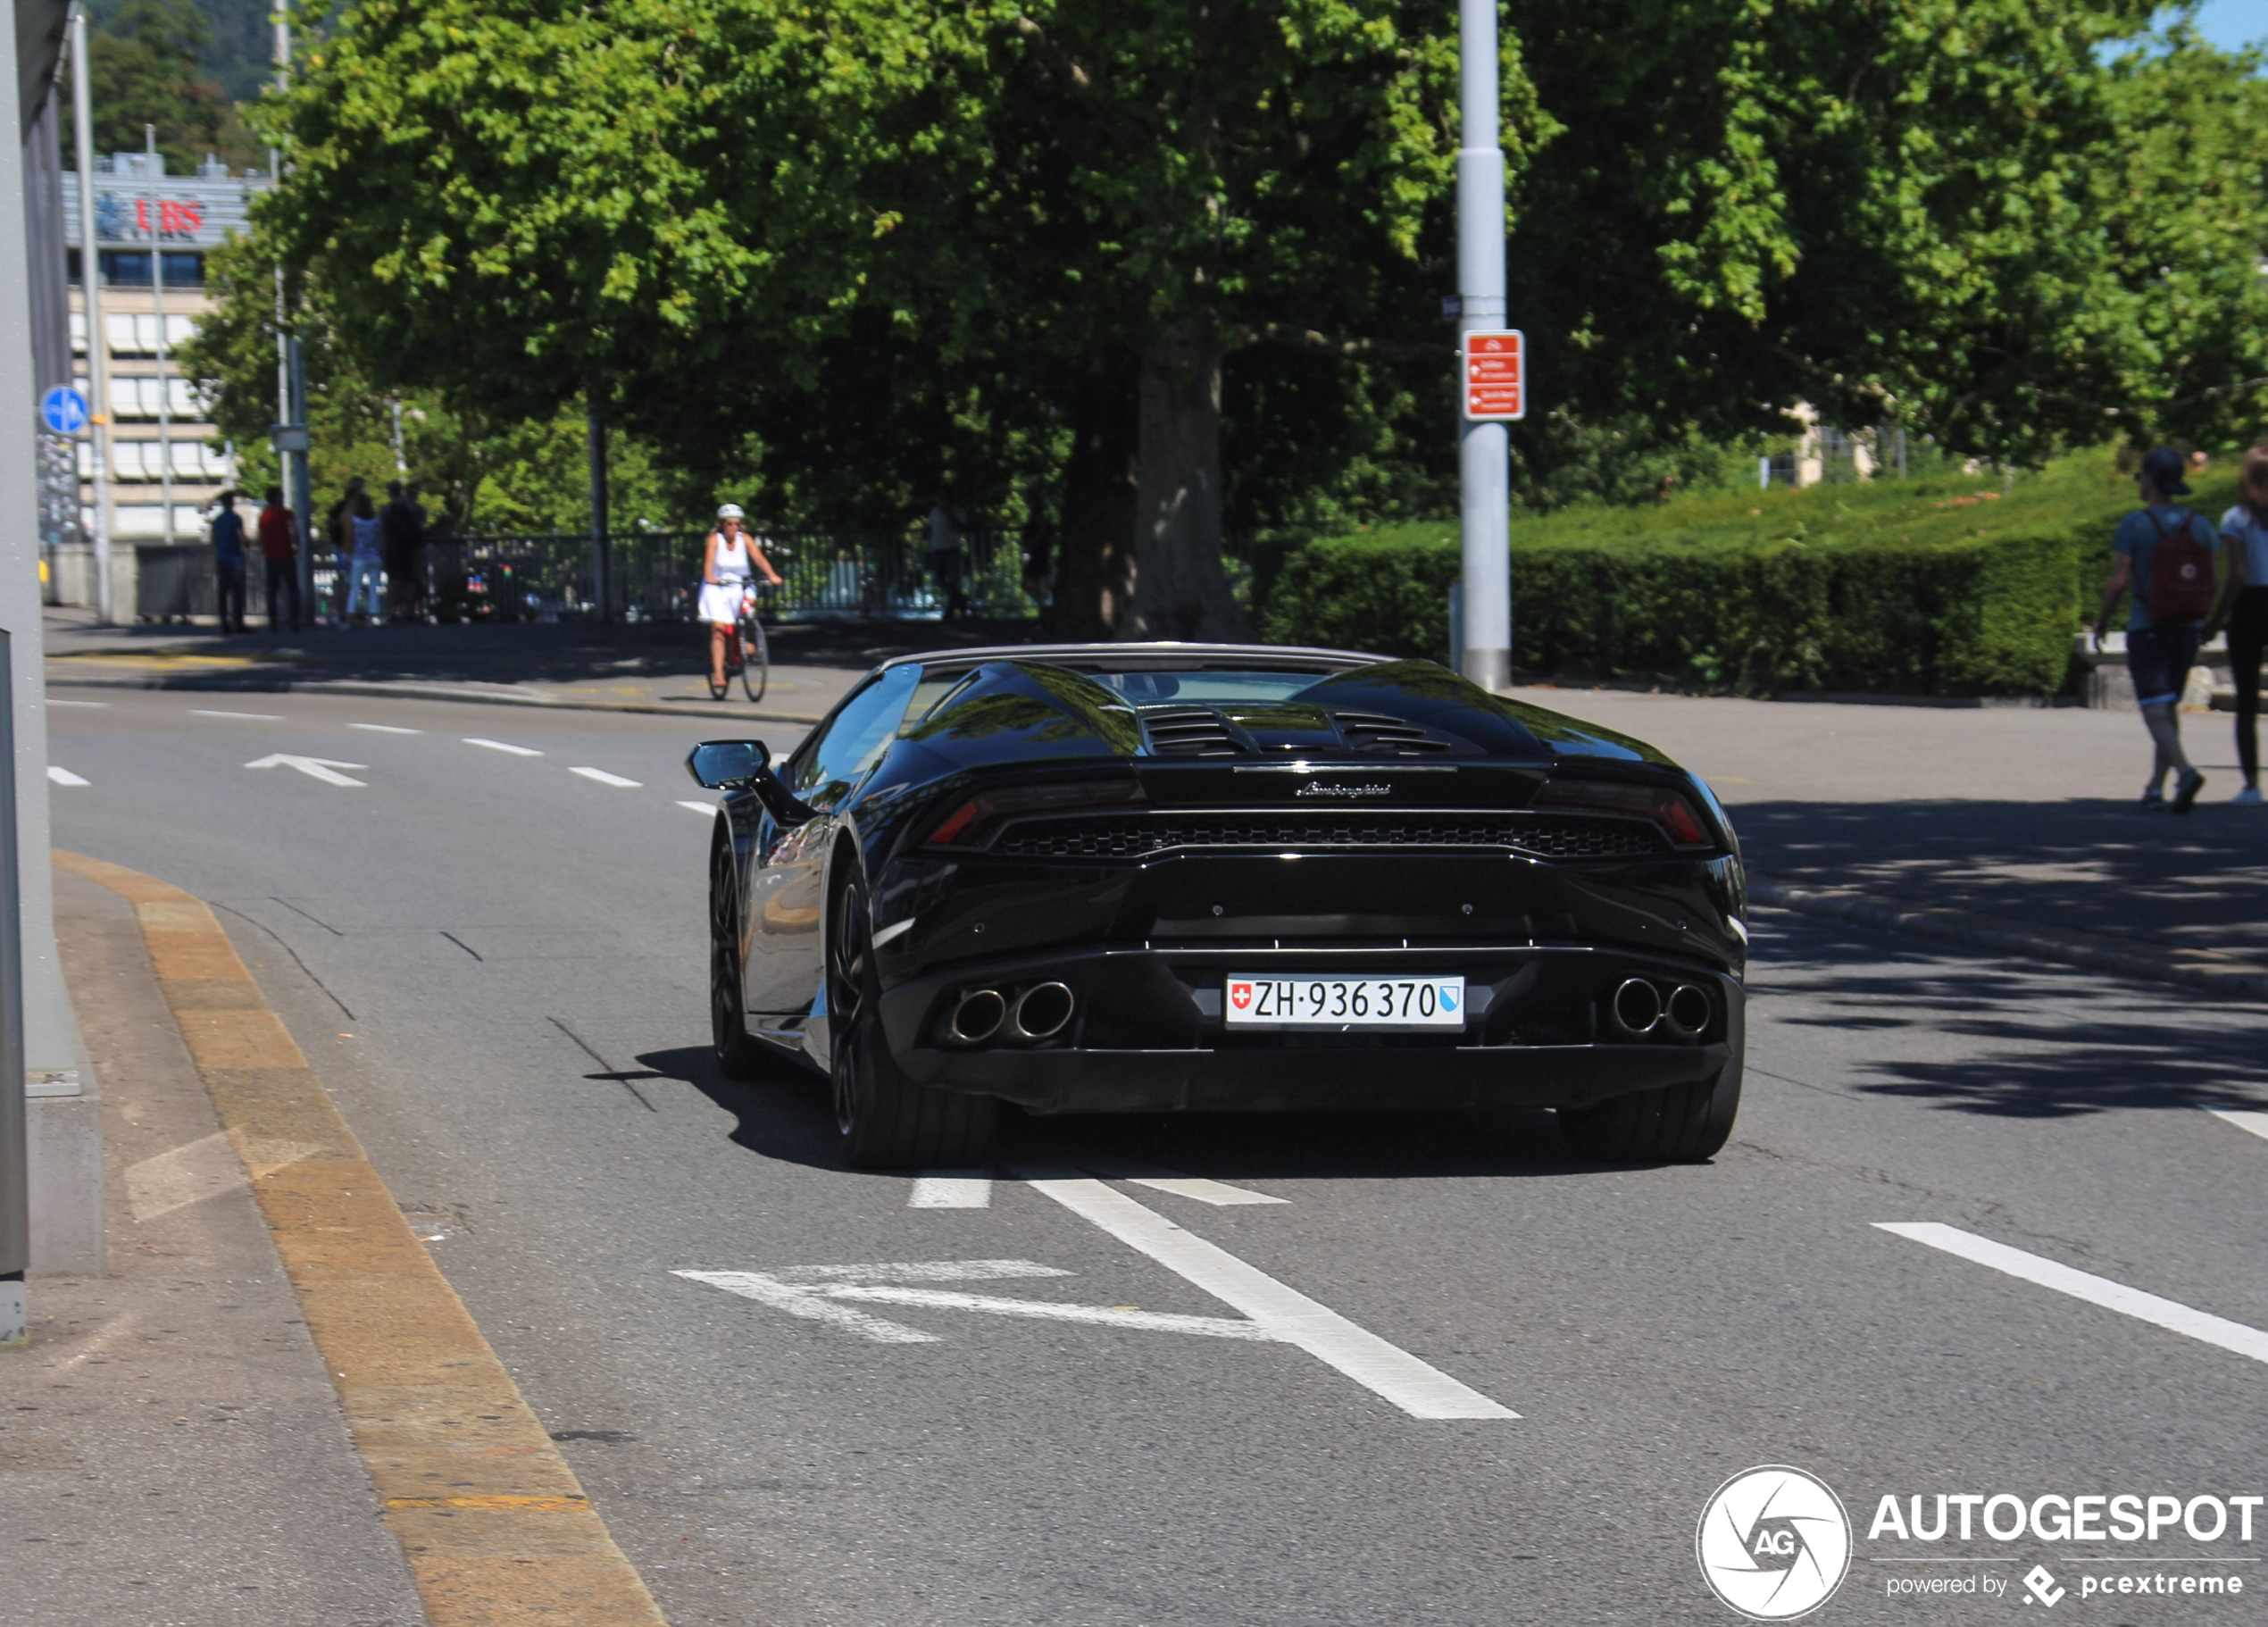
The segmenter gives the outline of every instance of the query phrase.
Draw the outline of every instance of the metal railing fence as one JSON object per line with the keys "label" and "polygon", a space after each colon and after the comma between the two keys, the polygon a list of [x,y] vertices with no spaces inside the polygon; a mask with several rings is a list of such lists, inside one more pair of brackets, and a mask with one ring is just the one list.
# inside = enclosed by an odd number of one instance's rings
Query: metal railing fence
{"label": "metal railing fence", "polygon": [[[432,540],[425,549],[429,606],[442,619],[459,621],[595,620],[602,614],[597,563],[588,534],[517,535],[488,534]],[[949,586],[933,567],[924,533],[774,533],[758,541],[785,585],[767,601],[770,614],[790,620],[822,618],[936,619],[946,609]],[[614,617],[630,622],[696,620],[706,530],[621,533],[608,538],[608,597]],[[1028,563],[1021,531],[971,531],[963,535],[958,576],[966,614],[1001,618],[1036,618],[1043,606],[1027,579]],[[319,582],[318,597],[328,613],[328,583]]]}

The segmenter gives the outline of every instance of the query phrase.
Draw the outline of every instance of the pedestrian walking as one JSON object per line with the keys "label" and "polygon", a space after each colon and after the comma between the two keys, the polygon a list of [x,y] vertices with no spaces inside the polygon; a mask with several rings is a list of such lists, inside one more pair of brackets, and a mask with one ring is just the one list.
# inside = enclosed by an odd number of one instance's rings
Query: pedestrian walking
{"label": "pedestrian walking", "polygon": [[2225,624],[2236,701],[2235,735],[2244,786],[2232,800],[2239,805],[2259,807],[2263,800],[2259,786],[2258,720],[2264,647],[2268,646],[2268,444],[2252,447],[2244,456],[2239,480],[2239,503],[2228,510],[2220,522],[2225,580],[2220,606],[2206,630],[2207,638]]}
{"label": "pedestrian walking", "polygon": [[941,603],[941,617],[954,619],[966,613],[963,527],[965,521],[964,513],[940,497],[930,512],[928,549],[930,569]]}
{"label": "pedestrian walking", "polygon": [[[371,498],[366,490],[356,495],[354,509],[347,517],[348,547],[347,562],[341,576],[344,592],[341,625],[365,625],[379,613],[379,588],[382,564],[380,521]],[[363,622],[355,622],[359,602]]]}
{"label": "pedestrian walking", "polygon": [[[2213,557],[2218,539],[2205,519],[2172,500],[2189,492],[2182,457],[2170,447],[2146,454],[2136,480],[2142,507],[2122,519],[2112,538],[2113,569],[2092,632],[2097,647],[2121,595],[2131,591],[2126,638],[2127,663],[2142,717],[2154,746],[2154,767],[2140,802],[2147,810],[2168,806],[2175,814],[2188,814],[2205,780],[2182,752],[2179,726],[2179,706],[2214,604]],[[2169,772],[2176,775],[2173,795],[2168,799],[2163,783]]]}
{"label": "pedestrian walking", "polygon": [[281,488],[271,487],[266,489],[266,502],[257,520],[257,533],[265,566],[265,584],[271,631],[282,630],[282,597],[288,594],[291,603],[290,630],[298,632],[301,622],[296,565],[299,526],[296,514],[284,505]]}
{"label": "pedestrian walking", "polygon": [[340,497],[327,510],[324,536],[334,553],[336,562],[333,614],[344,624],[343,606],[347,575],[353,550],[352,524],[357,502],[367,488],[363,476],[351,477]]}
{"label": "pedestrian walking", "polygon": [[233,492],[223,492],[219,498],[220,512],[213,519],[212,529],[221,630],[225,636],[246,632],[246,578],[245,527],[243,518],[235,512]]}
{"label": "pedestrian walking", "polygon": [[388,501],[379,515],[381,527],[382,557],[388,589],[388,621],[396,622],[405,620],[410,594],[409,578],[416,525],[414,513],[408,503],[404,481],[396,480],[387,483]]}

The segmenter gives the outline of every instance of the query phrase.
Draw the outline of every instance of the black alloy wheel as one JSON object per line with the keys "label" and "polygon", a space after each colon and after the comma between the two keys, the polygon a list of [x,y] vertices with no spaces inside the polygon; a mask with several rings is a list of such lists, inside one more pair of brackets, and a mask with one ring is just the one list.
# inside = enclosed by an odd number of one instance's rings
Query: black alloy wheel
{"label": "black alloy wheel", "polygon": [[738,873],[730,845],[721,832],[713,847],[709,897],[710,934],[710,982],[713,1047],[719,1067],[729,1078],[755,1079],[767,1072],[768,1059],[760,1043],[747,1032],[746,1022]]}
{"label": "black alloy wheel", "polygon": [[827,1004],[830,1037],[830,1075],[836,1122],[846,1162],[855,1168],[965,1167],[982,1164],[989,1156],[997,1115],[997,1103],[992,1098],[930,1089],[905,1079],[892,1056],[880,1021],[880,986],[866,889],[862,880],[853,878],[837,889],[827,944]]}
{"label": "black alloy wheel", "polygon": [[1580,1108],[1561,1108],[1557,1114],[1563,1139],[1577,1156],[1597,1162],[1623,1164],[1700,1163],[1711,1158],[1726,1145],[1738,1111],[1743,1078],[1743,1047],[1737,1039],[1728,1062],[1712,1079],[1617,1097]]}

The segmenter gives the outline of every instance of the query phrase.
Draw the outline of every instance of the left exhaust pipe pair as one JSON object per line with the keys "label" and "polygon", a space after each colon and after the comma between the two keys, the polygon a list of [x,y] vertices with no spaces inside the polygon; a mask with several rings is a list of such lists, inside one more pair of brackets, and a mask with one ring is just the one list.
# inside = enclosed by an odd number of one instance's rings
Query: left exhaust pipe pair
{"label": "left exhaust pipe pair", "polygon": [[1004,1032],[1013,1041],[1030,1043],[1053,1037],[1068,1023],[1074,1009],[1074,997],[1063,983],[1050,981],[1029,988],[1015,997],[1013,1003],[997,989],[987,988],[966,991],[955,1006],[946,1024],[948,1034],[961,1045],[980,1045]]}

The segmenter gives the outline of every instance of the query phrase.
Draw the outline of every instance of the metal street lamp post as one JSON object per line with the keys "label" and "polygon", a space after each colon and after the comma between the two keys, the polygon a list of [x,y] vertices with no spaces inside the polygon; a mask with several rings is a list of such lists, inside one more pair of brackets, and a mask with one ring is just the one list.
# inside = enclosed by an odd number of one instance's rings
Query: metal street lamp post
{"label": "metal street lamp post", "polygon": [[94,194],[91,95],[88,62],[87,6],[82,3],[72,9],[70,38],[81,244],[80,271],[88,364],[90,469],[93,515],[93,545],[97,622],[105,626],[114,622],[109,467],[111,412],[107,338],[103,313],[101,258],[97,242],[97,216]]}
{"label": "metal street lamp post", "polygon": [[[1461,144],[1456,161],[1460,333],[1501,330],[1505,327],[1505,167],[1499,143],[1499,58],[1496,0],[1460,0]],[[1463,676],[1491,690],[1508,686],[1512,669],[1512,615],[1509,567],[1508,437],[1503,421],[1478,421],[1461,412],[1460,439],[1463,630],[1461,667]]]}

